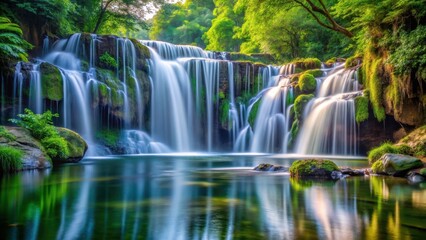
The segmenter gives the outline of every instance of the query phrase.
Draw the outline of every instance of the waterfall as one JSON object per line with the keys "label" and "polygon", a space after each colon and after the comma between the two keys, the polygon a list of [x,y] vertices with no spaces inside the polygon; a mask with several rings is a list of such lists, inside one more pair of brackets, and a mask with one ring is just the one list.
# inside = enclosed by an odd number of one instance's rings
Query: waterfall
{"label": "waterfall", "polygon": [[323,81],[319,91],[319,97],[311,100],[307,105],[304,112],[302,127],[298,135],[295,148],[296,152],[302,154],[322,154],[345,155],[358,155],[357,142],[357,127],[355,119],[355,110],[354,97],[361,95],[359,88],[359,84],[357,80],[357,76],[354,70],[347,70],[340,68],[331,74]]}
{"label": "waterfall", "polygon": [[31,67],[33,67],[30,73],[30,87],[29,100],[30,98],[29,105],[30,109],[32,109],[34,113],[41,114],[42,112],[43,105],[42,100],[42,86],[40,72],[39,68],[40,62],[38,62]]}
{"label": "waterfall", "polygon": [[[284,141],[289,129],[287,122],[289,118],[287,109],[290,105],[293,98],[293,90],[290,84],[290,79],[284,78],[280,80],[278,85],[267,90],[263,96],[261,102],[255,122],[253,140],[251,147],[251,151],[256,152],[271,152],[286,151],[286,146],[283,148]],[[276,149],[278,145],[282,149]]]}
{"label": "waterfall", "polygon": [[143,44],[153,49],[160,55],[162,59],[169,60],[174,60],[178,58],[190,57],[193,58],[207,58],[211,57],[211,54],[198,47],[194,46],[186,45],[175,45],[170,43],[159,41],[142,41]]}
{"label": "waterfall", "polygon": [[151,75],[153,84],[152,88],[151,113],[151,134],[153,140],[164,143],[175,151],[190,151],[192,145],[189,124],[192,117],[192,96],[191,87],[188,75],[179,63],[170,61],[164,61],[154,50],[150,49],[151,56],[150,65]]}

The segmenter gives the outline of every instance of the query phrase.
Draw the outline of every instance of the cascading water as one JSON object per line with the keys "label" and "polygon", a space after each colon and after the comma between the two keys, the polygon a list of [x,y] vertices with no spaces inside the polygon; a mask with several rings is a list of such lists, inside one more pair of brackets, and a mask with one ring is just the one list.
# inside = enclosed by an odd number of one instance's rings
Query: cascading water
{"label": "cascading water", "polygon": [[297,139],[295,148],[297,153],[304,154],[322,154],[345,155],[358,155],[357,144],[357,127],[355,119],[355,110],[354,97],[360,95],[359,86],[356,74],[354,70],[346,70],[341,68],[326,78],[323,82],[319,90],[319,97],[312,100],[307,104],[304,113],[304,122]]}

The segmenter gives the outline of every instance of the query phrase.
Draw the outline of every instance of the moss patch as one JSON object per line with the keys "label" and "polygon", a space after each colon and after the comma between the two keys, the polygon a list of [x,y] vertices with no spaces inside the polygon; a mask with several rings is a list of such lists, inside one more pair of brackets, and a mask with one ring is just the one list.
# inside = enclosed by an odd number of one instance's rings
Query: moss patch
{"label": "moss patch", "polygon": [[16,139],[16,137],[8,131],[5,127],[1,126],[0,127],[0,138],[4,138],[8,141],[15,141]]}
{"label": "moss patch", "polygon": [[313,75],[316,79],[317,77],[321,77],[325,74],[324,73],[322,70],[318,69],[311,69],[313,70],[308,70],[304,72],[304,73]]}
{"label": "moss patch", "polygon": [[299,78],[298,85],[301,91],[305,93],[312,93],[316,90],[317,84],[315,77],[311,74],[307,73],[303,73]]}
{"label": "moss patch", "polygon": [[369,163],[372,164],[374,163],[382,157],[385,153],[404,154],[410,154],[411,152],[411,148],[406,145],[399,145],[401,146],[392,145],[392,143],[386,142],[381,145],[369,151],[368,156]]}
{"label": "moss patch", "polygon": [[293,177],[313,177],[326,178],[330,178],[331,172],[339,170],[336,164],[333,162],[329,160],[308,159],[306,160],[298,160],[292,163],[292,164],[289,170],[290,170],[290,176]]}
{"label": "moss patch", "polygon": [[347,69],[352,68],[358,66],[361,62],[361,58],[358,56],[354,56],[347,58],[345,62],[345,68]]}
{"label": "moss patch", "polygon": [[254,128],[255,121],[258,113],[259,108],[261,104],[261,100],[258,100],[253,106],[249,114],[248,118],[248,122],[252,128],[253,130]]}
{"label": "moss patch", "polygon": [[372,105],[374,115],[376,119],[380,122],[385,119],[385,110],[383,106],[383,93],[384,93],[382,80],[381,77],[383,71],[382,66],[382,59],[374,57],[370,52],[364,53],[363,66],[363,78],[366,84],[366,87],[370,90],[370,94],[369,99]]}
{"label": "moss patch", "polygon": [[314,95],[310,94],[309,95],[304,94],[300,95],[295,99],[295,100],[293,108],[294,107],[295,118],[300,119],[302,116],[304,109],[306,105],[310,100],[314,98]]}
{"label": "moss patch", "polygon": [[[228,99],[222,99],[220,106],[220,120],[221,124],[223,127],[227,127],[229,123],[229,116],[230,104]],[[222,91],[221,93],[223,94]]]}
{"label": "moss patch", "polygon": [[96,134],[96,139],[102,143],[104,145],[110,148],[115,148],[117,145],[120,139],[120,131],[115,129],[107,130],[106,129],[104,130],[98,131]]}
{"label": "moss patch", "polygon": [[111,56],[108,52],[104,52],[99,58],[100,66],[103,68],[105,68],[113,70],[117,68],[118,66],[118,64],[115,58]]}
{"label": "moss patch", "polygon": [[363,96],[358,96],[354,99],[355,103],[355,112],[356,122],[359,123],[360,123],[368,119],[369,117],[369,101],[367,97]]}
{"label": "moss patch", "polygon": [[292,63],[296,65],[296,68],[303,69],[301,70],[316,69],[321,68],[321,61],[317,58],[306,58],[302,59],[297,59],[292,62]]}
{"label": "moss patch", "polygon": [[48,63],[42,63],[40,66],[42,89],[43,97],[53,101],[58,101],[62,100],[63,96],[63,80],[60,72],[59,69],[52,65]]}
{"label": "moss patch", "polygon": [[374,163],[371,168],[372,172],[376,174],[381,174],[385,173],[385,169],[382,161],[378,161],[374,162]]}

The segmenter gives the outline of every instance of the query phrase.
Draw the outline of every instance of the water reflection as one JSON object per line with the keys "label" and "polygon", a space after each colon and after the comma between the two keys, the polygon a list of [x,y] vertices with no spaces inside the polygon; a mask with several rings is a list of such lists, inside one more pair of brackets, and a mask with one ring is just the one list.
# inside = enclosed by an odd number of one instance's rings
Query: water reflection
{"label": "water reflection", "polygon": [[[2,176],[0,180],[0,235],[6,239],[292,239],[301,238],[338,239],[379,239],[383,238],[414,239],[422,237],[426,230],[426,190],[423,185],[408,185],[404,179],[375,177],[367,178],[351,178],[335,182],[301,181],[290,179],[287,174],[259,173],[248,170],[260,162],[265,162],[264,158],[257,156],[246,157],[242,156],[166,157],[152,156],[87,161],[83,164],[64,166],[41,172],[34,171]],[[290,166],[291,161],[273,159],[273,163]]]}

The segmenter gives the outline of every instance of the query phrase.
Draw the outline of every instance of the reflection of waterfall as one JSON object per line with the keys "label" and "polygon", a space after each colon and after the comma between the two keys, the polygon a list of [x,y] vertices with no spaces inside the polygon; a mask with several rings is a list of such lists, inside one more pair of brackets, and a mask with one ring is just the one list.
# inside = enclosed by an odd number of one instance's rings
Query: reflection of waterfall
{"label": "reflection of waterfall", "polygon": [[359,87],[354,70],[349,70],[341,69],[330,75],[324,80],[319,90],[319,97],[312,100],[308,103],[304,112],[303,121],[303,125],[298,136],[296,144],[296,152],[303,154],[327,154],[354,155],[358,155],[357,142],[357,128],[355,118],[355,110],[354,97],[360,95],[360,92],[350,92],[357,91]]}

